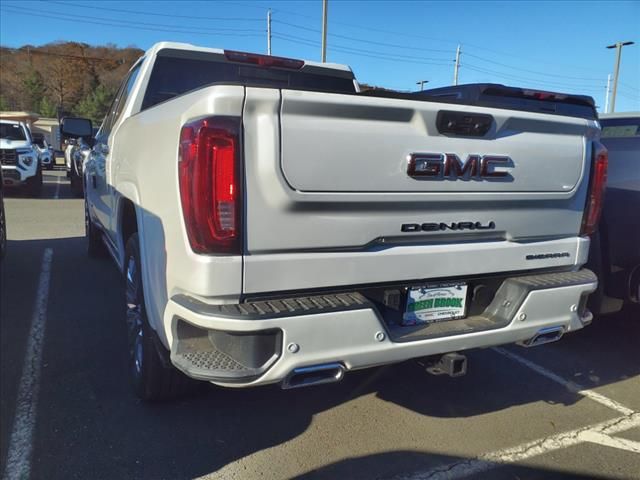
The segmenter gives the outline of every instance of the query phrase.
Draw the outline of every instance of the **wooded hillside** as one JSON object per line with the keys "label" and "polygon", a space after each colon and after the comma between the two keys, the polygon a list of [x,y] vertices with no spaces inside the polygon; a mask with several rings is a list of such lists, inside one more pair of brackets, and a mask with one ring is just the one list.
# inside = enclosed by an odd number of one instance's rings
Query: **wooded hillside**
{"label": "wooded hillside", "polygon": [[55,117],[58,111],[71,113],[89,118],[100,124],[121,81],[134,62],[144,53],[136,47],[118,48],[114,45],[96,46],[73,42],[58,42],[36,47],[27,45],[17,49],[0,46],[0,110],[21,110],[35,112],[46,117]]}

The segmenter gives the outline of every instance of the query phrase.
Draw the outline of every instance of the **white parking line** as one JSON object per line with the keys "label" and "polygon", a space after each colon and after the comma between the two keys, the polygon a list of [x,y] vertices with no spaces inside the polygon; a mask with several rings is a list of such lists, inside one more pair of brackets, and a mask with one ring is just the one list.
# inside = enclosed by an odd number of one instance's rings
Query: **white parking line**
{"label": "white parking line", "polygon": [[56,188],[54,196],[54,199],[59,199],[59,194],[61,182],[61,177],[59,176],[57,176],[56,184]]}
{"label": "white parking line", "polygon": [[47,309],[53,252],[52,248],[46,248],[43,255],[34,310],[26,346],[21,377],[17,396],[14,422],[9,441],[6,466],[3,476],[5,480],[29,479],[30,473],[33,435],[35,426],[42,358],[42,349],[46,323]]}
{"label": "white parking line", "polygon": [[405,476],[393,477],[397,480],[454,480],[485,472],[501,466],[510,464],[576,445],[585,441],[584,436],[595,435],[590,438],[599,438],[599,434],[605,437],[609,434],[619,433],[633,428],[640,427],[640,413],[627,416],[619,417],[596,424],[565,432],[519,445],[515,447],[500,450],[482,455],[474,459],[465,460],[442,466],[423,472],[418,472]]}
{"label": "white parking line", "polygon": [[630,440],[622,438],[612,437],[603,433],[599,432],[588,431],[582,433],[580,436],[583,441],[610,447],[629,451],[635,453],[640,453],[640,442]]}
{"label": "white parking line", "polygon": [[518,363],[551,380],[563,386],[572,392],[590,399],[607,407],[617,411],[625,415],[630,415],[635,411],[617,402],[592,390],[587,389],[576,383],[565,379],[541,366],[503,348],[495,347],[492,350]]}
{"label": "white parking line", "polygon": [[611,435],[640,426],[640,414],[616,401],[564,378],[549,370],[521,356],[499,347],[494,347],[492,350],[524,366],[575,393],[614,410],[625,415],[607,421],[525,443],[518,446],[484,454],[474,458],[440,466],[430,470],[394,477],[397,480],[454,480],[485,472],[501,466],[507,465],[586,442],[592,443],[633,452],[640,453],[640,442],[613,437]]}

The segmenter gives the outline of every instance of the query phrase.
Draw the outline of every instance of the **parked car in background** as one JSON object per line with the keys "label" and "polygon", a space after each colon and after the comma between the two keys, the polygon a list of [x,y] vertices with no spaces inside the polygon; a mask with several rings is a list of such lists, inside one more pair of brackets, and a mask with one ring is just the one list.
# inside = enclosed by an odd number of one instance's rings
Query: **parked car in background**
{"label": "parked car in background", "polygon": [[45,138],[43,134],[33,134],[33,139],[34,145],[38,152],[39,158],[42,168],[46,168],[48,170],[53,170],[55,163],[55,153],[52,147],[48,143]]}
{"label": "parked car in background", "polygon": [[78,138],[75,144],[71,147],[69,156],[71,164],[69,174],[71,191],[76,196],[81,197],[84,191],[83,176],[84,165],[90,154],[91,148],[84,138]]}
{"label": "parked car in background", "polygon": [[[598,217],[606,158],[600,157],[599,128],[593,98],[501,86],[453,87],[447,92],[422,96],[392,92],[361,93],[350,67],[166,42],[154,45],[128,72],[99,131],[84,172],[86,233],[89,255],[109,252],[124,274],[129,370],[136,393],[147,401],[175,396],[189,388],[189,377],[229,387],[251,387],[270,383],[292,388],[339,381],[347,371],[428,356],[433,371],[459,377],[467,371],[463,350],[514,343],[532,347],[553,341],[592,322],[585,302],[598,283],[594,273],[582,268],[588,257],[589,239]],[[89,135],[92,126],[87,119],[83,131]]]}
{"label": "parked car in background", "polygon": [[76,128],[78,124],[78,119],[74,117],[63,117],[60,124],[63,141],[65,148],[64,152],[66,173],[69,179],[72,192],[77,196],[82,196],[84,191],[82,175],[84,163],[88,157],[95,137],[93,127],[88,132],[81,132]]}
{"label": "parked car in background", "polygon": [[0,120],[0,162],[4,177],[3,184],[7,187],[23,187],[31,196],[40,196],[42,189],[42,167],[39,160],[39,152],[33,141],[30,130],[24,123],[7,120]]}
{"label": "parked car in background", "polygon": [[590,254],[589,266],[598,276],[600,284],[590,301],[596,313],[609,313],[619,310],[625,302],[640,303],[640,112],[605,114],[600,117],[601,129],[601,142],[607,148],[609,159],[607,185],[604,197],[604,205],[598,233],[593,238]]}
{"label": "parked car in background", "polygon": [[74,138],[69,138],[64,140],[63,145],[64,151],[64,156],[66,175],[69,179],[71,175],[72,163],[72,156],[73,148],[76,144],[77,140]]}

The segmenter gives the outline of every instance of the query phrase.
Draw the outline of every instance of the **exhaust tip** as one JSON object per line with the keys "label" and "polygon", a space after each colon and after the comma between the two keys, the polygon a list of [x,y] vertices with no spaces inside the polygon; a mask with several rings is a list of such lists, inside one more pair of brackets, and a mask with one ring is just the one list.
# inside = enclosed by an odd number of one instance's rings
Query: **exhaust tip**
{"label": "exhaust tip", "polygon": [[532,338],[518,343],[525,347],[532,347],[554,342],[560,340],[565,332],[565,326],[555,326],[541,329]]}
{"label": "exhaust tip", "polygon": [[281,387],[284,389],[291,389],[337,382],[344,378],[345,368],[341,363],[330,363],[305,367],[295,368],[283,381]]}

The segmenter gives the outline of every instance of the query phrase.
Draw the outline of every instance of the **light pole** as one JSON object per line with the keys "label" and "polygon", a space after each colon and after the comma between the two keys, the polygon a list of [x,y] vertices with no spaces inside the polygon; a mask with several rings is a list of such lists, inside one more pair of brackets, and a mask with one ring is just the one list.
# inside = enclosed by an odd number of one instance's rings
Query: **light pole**
{"label": "light pole", "polygon": [[326,62],[327,40],[327,28],[328,6],[328,0],[323,0],[322,5],[322,15],[323,19],[322,24],[322,38],[321,59],[324,64]]}
{"label": "light pole", "polygon": [[616,48],[616,60],[614,74],[614,78],[612,96],[610,104],[610,113],[615,112],[615,105],[617,90],[619,76],[619,72],[621,57],[622,46],[634,45],[634,41],[627,41],[625,42],[616,42],[615,44],[607,46],[606,48],[611,49]]}
{"label": "light pole", "polygon": [[429,82],[429,80],[421,80],[416,82],[417,85],[420,85],[420,91],[423,91],[424,84]]}
{"label": "light pole", "polygon": [[607,78],[606,91],[604,113],[608,113],[608,109],[610,94],[611,78],[611,74],[608,74]]}
{"label": "light pole", "polygon": [[272,16],[271,9],[268,9],[267,20],[267,54],[269,55],[273,54],[271,52],[272,30],[271,32]]}
{"label": "light pole", "polygon": [[457,47],[455,60],[454,67],[454,85],[457,86],[458,84],[458,79],[460,63],[461,47],[459,44]]}

